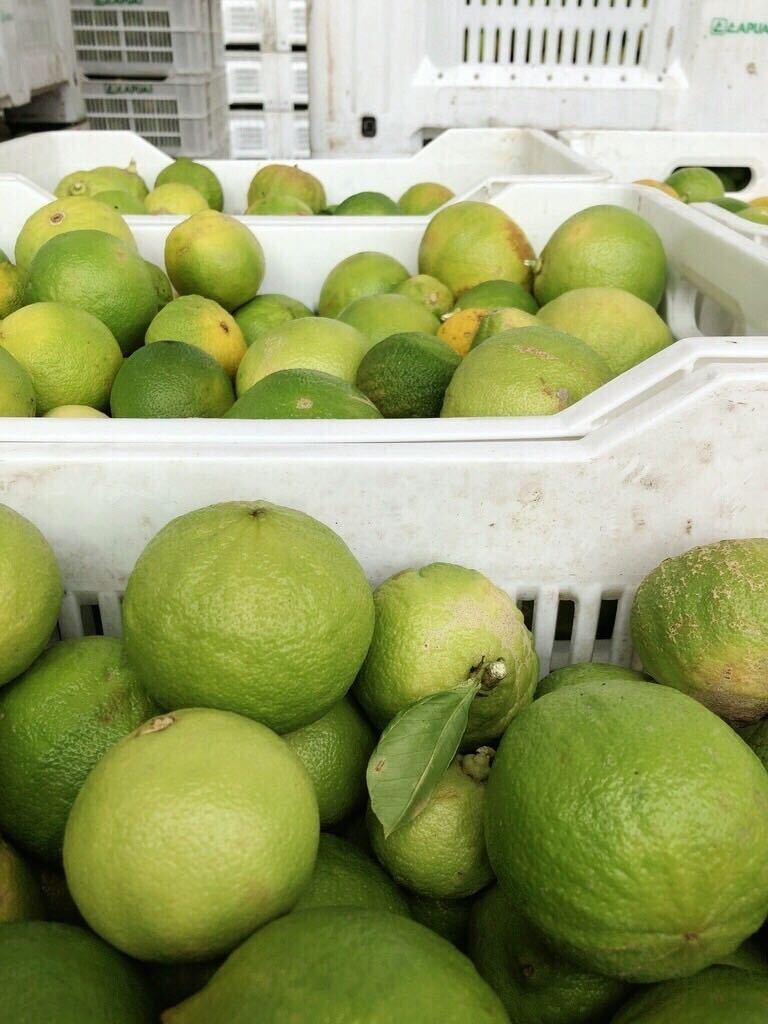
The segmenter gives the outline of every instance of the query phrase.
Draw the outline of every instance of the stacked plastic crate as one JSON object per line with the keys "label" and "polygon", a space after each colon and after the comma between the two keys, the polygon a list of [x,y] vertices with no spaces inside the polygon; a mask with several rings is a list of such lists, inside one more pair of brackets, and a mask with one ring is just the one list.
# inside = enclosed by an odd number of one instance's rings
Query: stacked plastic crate
{"label": "stacked plastic crate", "polygon": [[210,157],[225,155],[227,147],[227,99],[219,0],[130,0],[70,0],[77,58],[84,77],[83,94],[89,123],[94,129],[134,131],[171,155]]}
{"label": "stacked plastic crate", "polygon": [[230,114],[230,155],[235,158],[300,158],[309,156],[309,140],[307,26],[307,0],[221,0]]}

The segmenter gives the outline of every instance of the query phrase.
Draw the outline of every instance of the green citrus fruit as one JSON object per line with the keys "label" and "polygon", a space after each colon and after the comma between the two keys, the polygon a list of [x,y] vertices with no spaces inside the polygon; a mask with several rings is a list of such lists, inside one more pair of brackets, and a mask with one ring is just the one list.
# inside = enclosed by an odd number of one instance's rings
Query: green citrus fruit
{"label": "green citrus fruit", "polygon": [[438,338],[418,332],[392,334],[372,347],[363,358],[357,373],[357,385],[386,418],[429,417],[439,416],[447,386],[461,360],[449,345]]}
{"label": "green citrus fruit", "polygon": [[460,898],[472,895],[494,880],[486,850],[483,830],[486,782],[493,750],[482,746],[477,753],[457,757],[435,787],[425,805],[413,819],[399,826],[387,836],[372,810],[368,814],[368,825],[373,851],[395,881],[412,891],[431,898]]}
{"label": "green citrus fruit", "polygon": [[687,203],[704,202],[723,197],[725,191],[723,183],[718,175],[708,168],[704,167],[685,167],[677,170],[670,175],[665,182],[675,190],[683,201]]}
{"label": "green citrus fruit", "polygon": [[731,967],[715,966],[693,977],[670,981],[644,989],[628,1002],[613,1019],[612,1024],[737,1024],[763,1024],[768,1017],[768,978],[764,973],[748,972]]}
{"label": "green citrus fruit", "polygon": [[291,196],[304,202],[313,213],[318,213],[326,207],[326,196],[322,183],[311,174],[297,167],[277,164],[270,164],[261,168],[253,178],[248,189],[247,202],[249,207],[258,200],[278,196]]}
{"label": "green citrus fruit", "polygon": [[114,418],[220,418],[231,408],[234,402],[234,391],[229,376],[214,358],[201,350],[183,342],[161,341],[141,348],[127,359],[116,376],[111,394],[111,413]]}
{"label": "green citrus fruit", "polygon": [[370,347],[392,335],[407,332],[418,332],[435,335],[439,326],[439,320],[422,305],[402,295],[390,293],[366,296],[355,300],[342,310],[338,317],[340,321],[354,327],[368,339]]}
{"label": "green citrus fruit", "polygon": [[667,325],[650,305],[629,292],[614,287],[596,287],[571,290],[562,294],[539,310],[538,319],[546,325],[582,340],[604,358],[613,375],[618,375],[671,344],[674,339]]}
{"label": "green citrus fruit", "polygon": [[764,225],[768,223],[768,209],[761,207],[750,207],[745,210],[738,211],[736,215],[744,220]]}
{"label": "green citrus fruit", "polygon": [[145,261],[128,245],[106,232],[79,230],[50,240],[38,250],[30,266],[27,298],[30,303],[62,302],[82,309],[98,318],[109,328],[124,354],[129,354],[141,344],[147,327],[157,312],[158,304],[154,281]]}
{"label": "green citrus fruit", "polygon": [[213,709],[191,708],[153,718],[110,748],[86,780],[77,797],[66,826],[64,856],[67,881],[78,908],[91,927],[113,945],[137,958],[165,962],[205,960],[230,951],[256,928],[291,909],[311,877],[317,850],[319,827],[317,805],[310,779],[299,760],[270,729],[250,719]]}
{"label": "green citrus fruit", "polygon": [[39,884],[34,875],[19,854],[0,837],[0,926],[19,921],[39,919],[45,917],[42,893]]}
{"label": "green citrus fruit", "polygon": [[60,302],[36,302],[13,313],[0,324],[0,344],[29,374],[34,388],[37,411],[39,415],[62,405],[87,405],[100,409],[107,405],[112,384],[123,360],[119,345],[106,325],[86,310]]}
{"label": "green citrus fruit", "polygon": [[224,203],[222,186],[216,174],[206,166],[191,159],[183,157],[175,160],[161,171],[155,179],[155,188],[170,183],[179,183],[191,186],[203,195],[209,207],[217,211],[222,211]]}
{"label": "green citrus fruit", "polygon": [[445,938],[463,952],[466,945],[467,933],[471,910],[474,901],[472,897],[461,899],[434,899],[409,892],[408,901],[412,916],[416,921]]}
{"label": "green citrus fruit", "polygon": [[246,346],[250,346],[255,339],[266,331],[294,319],[313,316],[312,310],[297,300],[285,295],[274,293],[260,294],[234,312],[234,317],[243,334]]}
{"label": "green citrus fruit", "polygon": [[464,956],[442,938],[402,915],[354,908],[321,908],[288,915],[255,933],[230,957],[201,992],[162,1017],[167,1024],[212,1024],[215,1020],[232,1024],[248,1024],[257,1019],[267,1024],[290,1021],[299,1024],[390,1024],[394,1021],[406,1021],[410,1024],[508,1024],[501,1003]]}
{"label": "green citrus fruit", "polygon": [[349,842],[334,835],[321,834],[319,843],[317,859],[311,881],[295,906],[293,911],[302,911],[324,907],[356,907],[399,914],[409,917],[410,913],[405,897],[392,880],[377,864]]}
{"label": "green citrus fruit", "polygon": [[624,982],[585,971],[551,950],[536,931],[516,909],[497,885],[479,897],[472,911],[469,930],[468,953],[480,973],[501,999],[512,1021],[522,1024],[586,1024],[593,1021],[606,1021],[630,990]]}
{"label": "green citrus fruit", "polygon": [[736,213],[749,208],[749,204],[734,197],[728,196],[707,200],[719,207],[727,210],[730,212]]}
{"label": "green citrus fruit", "polygon": [[529,288],[532,273],[527,263],[535,258],[534,252],[522,229],[500,209],[490,204],[470,201],[452,204],[440,211],[430,220],[420,244],[418,260],[419,272],[428,274],[443,282],[458,297],[469,288],[487,281],[508,280]]}
{"label": "green citrus fruit", "polygon": [[113,637],[94,636],[60,642],[43,654],[24,674],[0,693],[0,829],[18,845],[43,860],[54,861],[60,857],[66,820],[75,798],[90,770],[112,744],[135,728],[156,710],[125,658],[121,641]]}
{"label": "green citrus fruit", "polygon": [[763,718],[741,729],[740,734],[760,759],[767,771],[768,769],[768,719]]}
{"label": "green citrus fruit", "polygon": [[373,723],[382,728],[399,712],[427,695],[462,685],[479,671],[482,675],[483,691],[472,704],[465,741],[469,747],[500,736],[514,716],[531,701],[538,676],[538,662],[532,638],[514,601],[481,573],[455,565],[436,563],[422,568],[403,571],[387,579],[375,592],[376,620],[372,643],[355,686],[355,694]]}
{"label": "green citrus fruit", "polygon": [[768,683],[764,669],[768,659],[768,539],[728,540],[695,548],[663,562],[644,579],[635,596],[631,620],[633,644],[647,672],[658,681],[686,692],[723,717],[738,722],[748,722],[768,714]]}
{"label": "green citrus fruit", "polygon": [[472,350],[458,367],[447,389],[442,412],[442,416],[531,416],[555,414],[575,403],[608,381],[611,375],[606,362],[591,348],[577,339],[547,327],[527,327],[502,332]]}
{"label": "green citrus fruit", "polygon": [[108,190],[93,194],[92,198],[96,201],[103,203],[119,213],[125,215],[145,215],[148,211],[144,201],[128,192],[116,190]]}
{"label": "green citrus fruit", "polygon": [[398,206],[402,214],[420,216],[432,213],[454,197],[454,192],[445,186],[435,182],[421,182],[411,186],[399,197]]}
{"label": "green citrus fruit", "polygon": [[44,418],[98,418],[105,419],[110,417],[108,415],[90,406],[78,405],[65,405],[50,409],[44,414]]}
{"label": "green citrus fruit", "polygon": [[26,274],[18,267],[6,260],[3,260],[0,264],[0,319],[4,318],[23,306],[25,302]]}
{"label": "green citrus fruit", "polygon": [[318,312],[321,317],[336,317],[353,301],[366,296],[391,292],[399,285],[409,278],[409,273],[399,261],[384,253],[366,251],[351,255],[338,263],[329,273],[324,280],[319,297]]}
{"label": "green citrus fruit", "polygon": [[158,303],[158,308],[161,309],[173,300],[173,290],[169,279],[165,272],[159,267],[149,261],[144,261],[152,276]]}
{"label": "green citrus fruit", "polygon": [[66,924],[36,921],[8,924],[0,929],[0,986],[3,996],[0,1018],[4,1024],[15,1022],[62,1024],[150,1024],[156,1020],[149,996],[136,966],[85,929]]}
{"label": "green citrus fruit", "polygon": [[263,378],[243,393],[227,414],[227,418],[262,419],[365,419],[381,418],[381,414],[365,394],[352,384],[342,379],[318,370],[287,369],[275,372]]}
{"label": "green citrus fruit", "polygon": [[180,341],[200,349],[217,361],[230,376],[234,376],[246,351],[246,346],[240,327],[230,313],[213,300],[196,295],[182,295],[159,310],[147,328],[145,340],[147,344],[162,341]]}
{"label": "green citrus fruit", "polygon": [[145,213],[157,215],[191,215],[209,209],[208,203],[204,196],[193,186],[175,182],[169,182],[155,187],[147,196],[145,200]]}
{"label": "green citrus fruit", "polygon": [[565,292],[580,288],[611,287],[624,289],[656,308],[664,295],[667,273],[667,262],[662,242],[654,228],[635,212],[613,205],[598,205],[583,210],[573,215],[556,229],[542,252],[534,281],[534,294],[541,305],[547,304]]}
{"label": "green citrus fruit", "polygon": [[473,339],[471,348],[475,348],[479,345],[505,331],[518,329],[526,327],[536,327],[541,325],[537,317],[519,308],[513,307],[489,311],[483,315]]}
{"label": "green citrus fruit", "polygon": [[41,208],[28,218],[16,240],[15,251],[17,265],[23,270],[28,271],[37,252],[46,242],[55,237],[75,231],[83,230],[104,232],[117,238],[135,251],[135,242],[130,229],[120,214],[105,204],[85,196],[77,196],[57,200]]}
{"label": "green citrus fruit", "polygon": [[517,908],[558,950],[590,970],[640,983],[691,975],[728,954],[759,927],[768,913],[768,773],[736,733],[699,703],[669,687],[622,680],[603,680],[567,687],[536,701],[512,722],[500,745],[486,789],[486,838],[493,871]]}
{"label": "green citrus fruit", "polygon": [[468,289],[456,300],[455,309],[482,309],[493,310],[505,308],[516,308],[532,314],[538,312],[539,304],[527,289],[512,281],[502,280],[489,280]]}
{"label": "green citrus fruit", "polygon": [[36,410],[36,399],[33,383],[30,375],[26,368],[19,362],[4,348],[0,346],[0,417],[34,417]]}
{"label": "green citrus fruit", "polygon": [[364,216],[399,215],[401,211],[397,204],[390,198],[381,192],[371,191],[365,191],[349,196],[337,205],[333,215],[340,216]]}
{"label": "green citrus fruit", "polygon": [[217,707],[250,715],[283,733],[318,719],[347,692],[362,662],[373,632],[373,600],[364,572],[342,540],[332,530],[305,514],[261,501],[223,503],[173,519],[146,547],[129,578],[123,608],[126,647],[147,688],[162,707],[193,706]]}
{"label": "green citrus fruit", "polygon": [[295,369],[318,370],[353,384],[363,356],[370,346],[362,333],[353,327],[337,320],[320,317],[306,317],[287,322],[270,329],[256,337],[248,348],[238,370],[236,382],[238,395],[242,396],[255,384],[269,375],[281,370]]}
{"label": "green citrus fruit", "polygon": [[395,294],[400,294],[421,304],[431,313],[439,318],[448,313],[454,306],[453,292],[435,278],[425,274],[420,274],[409,278],[398,285],[394,290]]}
{"label": "green citrus fruit", "polygon": [[75,171],[65,176],[58,184],[55,190],[55,196],[62,198],[68,196],[90,196],[107,191],[123,191],[141,200],[145,198],[148,192],[146,184],[137,172],[134,161],[126,169],[113,166],[103,166],[87,171]]}
{"label": "green citrus fruit", "polygon": [[375,744],[375,738],[372,729],[351,700],[345,698],[331,707],[321,718],[286,735],[285,740],[304,765],[313,781],[318,802],[321,826],[326,827],[340,822],[355,810],[365,798],[367,764]]}
{"label": "green citrus fruit", "polygon": [[245,214],[259,216],[282,215],[297,215],[302,216],[313,215],[313,211],[308,204],[295,196],[287,195],[273,195],[257,199],[247,207]]}
{"label": "green citrus fruit", "polygon": [[260,243],[246,226],[233,218],[213,210],[205,210],[195,214],[173,228],[165,242],[165,262],[168,275],[176,291],[181,295],[196,294],[216,301],[227,310],[232,311],[252,299],[257,293],[264,275],[264,256]]}
{"label": "green citrus fruit", "polygon": [[583,662],[565,666],[551,672],[539,682],[535,695],[536,699],[567,686],[577,685],[587,682],[605,680],[648,681],[646,677],[641,672],[625,667],[605,663],[591,662]]}

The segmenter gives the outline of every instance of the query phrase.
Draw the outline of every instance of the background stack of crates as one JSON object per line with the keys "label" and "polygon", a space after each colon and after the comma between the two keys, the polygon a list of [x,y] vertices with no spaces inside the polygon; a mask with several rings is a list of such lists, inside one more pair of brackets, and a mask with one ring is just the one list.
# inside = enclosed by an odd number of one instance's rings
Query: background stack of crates
{"label": "background stack of crates", "polygon": [[307,0],[220,0],[226,56],[226,66],[230,111],[230,155],[234,158],[304,158],[309,156],[309,112],[307,34]]}
{"label": "background stack of crates", "polygon": [[202,157],[225,156],[227,151],[227,97],[219,0],[96,0],[70,0],[77,58],[84,79],[82,85],[86,113],[92,129],[134,131],[169,154]]}

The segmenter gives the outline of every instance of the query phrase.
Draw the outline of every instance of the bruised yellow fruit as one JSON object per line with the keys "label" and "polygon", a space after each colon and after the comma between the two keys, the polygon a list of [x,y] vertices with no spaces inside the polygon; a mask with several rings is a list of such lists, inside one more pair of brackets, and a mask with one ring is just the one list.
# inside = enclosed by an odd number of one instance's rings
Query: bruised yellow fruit
{"label": "bruised yellow fruit", "polygon": [[471,308],[459,310],[443,321],[437,333],[438,337],[449,345],[460,356],[465,356],[472,346],[476,334],[487,311],[482,309]]}

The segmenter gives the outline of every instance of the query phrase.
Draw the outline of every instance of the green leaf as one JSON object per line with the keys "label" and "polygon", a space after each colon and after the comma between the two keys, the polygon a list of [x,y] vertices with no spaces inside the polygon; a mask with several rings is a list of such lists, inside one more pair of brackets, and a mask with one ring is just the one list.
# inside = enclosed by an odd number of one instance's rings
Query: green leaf
{"label": "green leaf", "polygon": [[415,818],[426,805],[436,785],[451,764],[467,728],[470,706],[480,688],[480,681],[473,681],[456,689],[429,695],[398,714],[385,729],[369,761],[366,778],[373,811],[388,836],[401,825]]}

